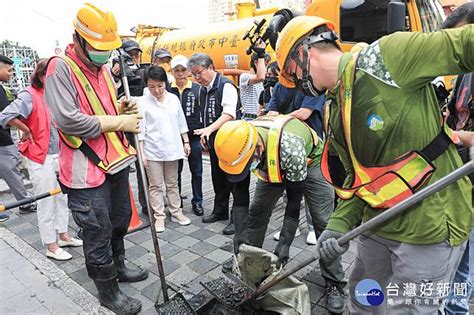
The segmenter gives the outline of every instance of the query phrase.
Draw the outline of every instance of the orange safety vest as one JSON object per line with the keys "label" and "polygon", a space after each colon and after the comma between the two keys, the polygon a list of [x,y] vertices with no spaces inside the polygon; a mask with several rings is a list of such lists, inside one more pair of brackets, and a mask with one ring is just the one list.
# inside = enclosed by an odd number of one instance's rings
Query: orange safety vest
{"label": "orange safety vest", "polygon": [[[344,137],[347,149],[354,171],[354,179],[352,185],[348,188],[339,187],[333,184],[331,177],[328,160],[328,154],[329,136],[324,146],[321,164],[322,173],[326,180],[334,186],[339,197],[344,200],[352,198],[354,194],[374,208],[382,209],[391,207],[411,196],[425,184],[434,172],[436,168],[431,162],[444,152],[452,142],[447,133],[448,131],[443,128],[435,139],[420,152],[414,151],[409,151],[385,166],[364,166],[358,161],[352,147],[351,134],[351,111],[353,88],[353,82],[355,73],[356,59],[352,57],[344,70],[341,80],[339,93]],[[330,126],[326,126],[329,131]]]}
{"label": "orange safety vest", "polygon": [[[60,137],[67,146],[73,149],[79,149],[85,155],[98,167],[105,173],[111,175],[115,174],[122,170],[136,160],[136,152],[134,148],[128,144],[123,132],[107,132],[102,134],[106,142],[106,150],[105,155],[101,157],[81,138],[76,136],[68,135],[58,130]],[[77,64],[70,58],[66,56],[62,56],[63,60],[70,66],[87,98],[91,111],[95,115],[107,115],[99,99],[87,78]],[[105,80],[117,113],[118,113],[118,105],[114,85],[104,67],[101,72]]]}
{"label": "orange safety vest", "polygon": [[[257,128],[263,128],[268,130],[268,135],[266,147],[266,152],[267,172],[257,169],[253,170],[253,172],[257,178],[263,181],[273,183],[283,183],[283,178],[280,166],[280,144],[282,132],[285,125],[291,120],[296,118],[286,115],[264,116],[251,121],[249,122]],[[307,127],[311,134],[313,147],[317,145],[319,139],[315,131],[303,122],[300,122]],[[308,159],[307,166],[311,165],[312,160]]]}

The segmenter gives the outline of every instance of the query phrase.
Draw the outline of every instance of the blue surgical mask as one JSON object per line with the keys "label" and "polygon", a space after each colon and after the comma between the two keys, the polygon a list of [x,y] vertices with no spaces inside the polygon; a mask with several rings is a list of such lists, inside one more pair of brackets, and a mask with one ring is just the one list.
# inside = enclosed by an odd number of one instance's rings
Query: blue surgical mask
{"label": "blue surgical mask", "polygon": [[250,170],[252,173],[255,169],[256,170],[260,163],[260,159],[256,158],[254,158],[250,166]]}
{"label": "blue surgical mask", "polygon": [[91,61],[95,66],[100,67],[108,62],[109,59],[111,55],[112,51],[95,51],[87,50],[88,55]]}

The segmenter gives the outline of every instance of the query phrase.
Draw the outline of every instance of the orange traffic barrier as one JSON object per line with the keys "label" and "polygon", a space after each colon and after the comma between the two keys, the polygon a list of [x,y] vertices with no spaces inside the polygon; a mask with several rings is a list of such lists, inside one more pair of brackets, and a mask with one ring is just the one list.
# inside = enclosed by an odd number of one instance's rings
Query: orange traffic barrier
{"label": "orange traffic barrier", "polygon": [[133,192],[131,186],[129,186],[130,201],[131,203],[132,215],[128,229],[127,233],[131,233],[145,228],[149,226],[149,223],[144,223],[139,217],[134,198]]}

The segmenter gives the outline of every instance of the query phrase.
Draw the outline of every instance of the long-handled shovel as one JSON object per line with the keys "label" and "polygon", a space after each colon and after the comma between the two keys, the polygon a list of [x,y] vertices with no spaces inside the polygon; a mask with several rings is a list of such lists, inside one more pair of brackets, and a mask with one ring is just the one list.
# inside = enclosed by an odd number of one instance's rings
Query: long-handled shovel
{"label": "long-handled shovel", "polygon": [[[423,189],[391,208],[382,212],[377,216],[345,234],[337,240],[340,245],[346,244],[351,240],[372,229],[379,226],[394,217],[400,214],[422,200],[446,187],[450,184],[473,172],[474,172],[474,160],[471,161],[440,179],[431,185]],[[243,294],[241,301],[237,303],[234,301],[230,302],[226,297],[219,296],[221,292],[207,290],[230,308],[238,308],[260,296],[284,279],[315,261],[320,259],[319,250],[316,250],[315,256],[309,258],[297,265],[287,270],[283,271],[273,279],[265,284],[259,287],[249,294]],[[471,156],[472,158],[473,148],[471,148]],[[243,287],[237,283],[238,288]]]}
{"label": "long-handled shovel", "polygon": [[38,200],[55,195],[61,193],[61,189],[59,187],[47,192],[33,196],[20,200],[9,203],[4,204],[0,204],[0,212],[24,205],[29,204]]}
{"label": "long-handled shovel", "polygon": [[[151,220],[150,225],[155,255],[160,279],[164,302],[161,306],[156,303],[155,307],[159,314],[175,313],[184,314],[195,314],[195,312],[184,298],[182,294],[178,293],[170,300],[167,291],[168,287],[166,283],[159,244],[156,231],[153,213],[149,198],[149,190],[144,166],[142,153],[140,149],[139,139],[137,134],[134,134],[134,138],[135,142],[139,165],[139,171],[141,175],[145,198],[148,212],[148,216]],[[131,98],[128,81],[125,68],[124,52],[119,57],[121,78],[124,89],[126,99],[130,100]]]}

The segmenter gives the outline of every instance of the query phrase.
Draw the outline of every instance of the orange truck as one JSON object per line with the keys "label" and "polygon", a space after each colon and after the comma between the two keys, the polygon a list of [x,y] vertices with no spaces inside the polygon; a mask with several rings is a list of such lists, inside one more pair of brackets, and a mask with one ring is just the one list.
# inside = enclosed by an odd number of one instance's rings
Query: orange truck
{"label": "orange truck", "polygon": [[[143,49],[142,63],[150,63],[152,52],[158,48],[167,48],[172,55],[181,54],[189,57],[195,52],[201,51],[209,54],[213,60],[216,68],[227,75],[237,75],[243,71],[249,70],[250,56],[246,54],[246,50],[250,44],[248,40],[243,40],[244,35],[255,25],[255,21],[266,20],[263,29],[273,28],[269,31],[277,32],[293,17],[299,14],[318,16],[333,21],[340,36],[340,42],[343,50],[349,50],[356,42],[365,42],[370,43],[387,34],[397,31],[417,31],[428,32],[438,29],[444,18],[444,12],[438,0],[314,0],[307,8],[304,13],[293,10],[275,7],[264,9],[256,9],[254,2],[236,4],[235,12],[229,21],[185,29],[177,29],[139,25],[136,29],[135,38]],[[277,33],[270,37],[275,41]],[[273,50],[269,47],[269,53],[273,55]]]}

